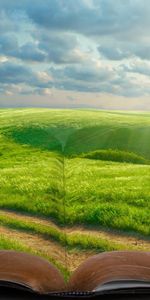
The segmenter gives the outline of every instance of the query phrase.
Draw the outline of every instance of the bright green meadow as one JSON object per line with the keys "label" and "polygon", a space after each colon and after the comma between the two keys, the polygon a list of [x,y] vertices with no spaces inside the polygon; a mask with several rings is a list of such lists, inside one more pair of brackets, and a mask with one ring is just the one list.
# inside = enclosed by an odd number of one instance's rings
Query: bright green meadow
{"label": "bright green meadow", "polygon": [[[116,232],[149,238],[150,232],[150,220],[149,216],[150,208],[150,113],[138,112],[107,111],[91,110],[24,109],[0,109],[0,209],[18,212],[22,214],[45,218],[62,227],[80,226],[84,228],[100,230],[111,230]],[[91,236],[88,244],[83,237],[78,234],[67,240],[63,234],[52,229],[47,230],[29,223],[23,224],[10,222],[6,216],[0,219],[2,226],[46,235],[63,246],[68,242],[68,247],[74,248],[87,249],[92,247],[101,251],[117,249],[114,245],[105,241],[96,241],[93,234],[93,243]],[[10,247],[6,246],[6,238],[2,237],[0,241],[0,248],[12,248],[13,241],[9,242]],[[15,250],[18,244],[14,246]]]}

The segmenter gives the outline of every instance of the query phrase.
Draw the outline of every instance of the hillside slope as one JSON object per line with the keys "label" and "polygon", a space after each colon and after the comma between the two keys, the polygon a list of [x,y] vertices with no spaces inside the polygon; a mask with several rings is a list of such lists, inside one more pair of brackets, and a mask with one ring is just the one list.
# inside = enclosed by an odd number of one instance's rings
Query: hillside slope
{"label": "hillside slope", "polygon": [[[26,251],[33,252],[46,256],[57,265],[66,274],[81,262],[81,260],[98,251],[133,248],[138,249],[149,249],[150,222],[149,218],[150,194],[150,113],[130,113],[89,110],[19,109],[0,109],[0,184],[1,188],[0,199],[0,209],[5,212],[0,216],[1,232],[5,236],[0,238],[0,247],[24,249]],[[133,245],[124,242],[123,234],[132,236]],[[16,219],[7,213],[6,209],[24,216]],[[44,251],[40,252],[40,245],[44,244],[44,237],[46,239]],[[10,241],[10,236],[7,231],[10,227],[14,239]],[[61,256],[57,263],[56,249],[61,252]],[[40,222],[29,222],[29,217],[31,217]],[[46,219],[46,224],[40,223],[41,217]],[[28,247],[24,247],[23,236],[25,244],[29,237]],[[67,268],[66,252],[70,262]],[[140,245],[134,236],[140,237]],[[75,261],[71,267],[71,256]],[[116,231],[116,241],[115,243],[114,231]],[[46,250],[49,244],[50,251]],[[80,260],[80,251],[83,251]],[[19,244],[14,241],[19,240]],[[78,226],[79,230],[75,230]]]}

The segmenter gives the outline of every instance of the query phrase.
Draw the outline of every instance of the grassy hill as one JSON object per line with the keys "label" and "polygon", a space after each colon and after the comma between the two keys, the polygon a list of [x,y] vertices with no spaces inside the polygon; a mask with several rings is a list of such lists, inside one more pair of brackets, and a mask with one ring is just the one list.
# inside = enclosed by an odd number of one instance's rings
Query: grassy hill
{"label": "grassy hill", "polygon": [[[14,230],[24,233],[31,232],[33,239],[35,233],[45,239],[49,230],[48,239],[64,249],[66,243],[68,248],[68,254],[72,255],[73,251],[80,253],[82,248],[88,256],[91,252],[118,249],[127,249],[127,243],[119,243],[100,237],[98,242],[93,230],[117,232],[121,234],[128,234],[147,239],[150,233],[150,222],[149,218],[150,198],[150,113],[124,112],[89,110],[66,110],[44,109],[0,109],[0,116],[0,209],[5,211],[5,216],[0,219],[2,226],[11,229],[13,238]],[[38,217],[39,223],[35,222],[34,226],[29,222],[10,220],[7,214],[8,210],[25,215],[25,216]],[[25,247],[49,259],[58,265],[58,260],[58,256],[54,258],[54,252],[49,254],[37,251],[36,246],[34,251],[33,242],[31,247]],[[72,237],[64,237],[64,226],[71,229],[76,226],[83,227]],[[6,233],[0,239],[0,247],[12,248],[13,240],[6,237]],[[42,217],[54,222],[49,229],[41,227]],[[59,264],[63,272],[67,272],[65,258]],[[14,248],[25,249],[16,239],[15,234]],[[90,235],[80,235],[83,228],[87,228],[91,231]],[[53,228],[54,224],[62,228],[62,234]],[[138,244],[133,247],[138,249]]]}

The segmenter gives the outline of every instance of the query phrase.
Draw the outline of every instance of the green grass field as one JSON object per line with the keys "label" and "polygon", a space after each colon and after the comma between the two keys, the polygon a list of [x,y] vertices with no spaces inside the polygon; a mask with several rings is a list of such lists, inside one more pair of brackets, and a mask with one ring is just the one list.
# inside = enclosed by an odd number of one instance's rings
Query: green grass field
{"label": "green grass field", "polygon": [[[11,241],[5,235],[0,238],[0,248],[17,248],[42,255],[60,267],[63,272],[68,275],[65,264],[61,266],[52,254],[43,254],[35,249],[31,249],[30,245],[24,246],[13,238],[13,232],[29,232],[45,239],[54,241],[66,251],[83,252],[91,250],[100,251],[131,248],[125,243],[115,243],[114,239],[96,238],[94,230],[112,233],[116,232],[121,235],[139,237],[148,240],[150,235],[150,221],[149,217],[150,201],[150,113],[88,110],[21,109],[0,109],[0,209],[6,212],[0,220],[2,234],[4,228],[10,228],[12,235]],[[15,218],[10,220],[7,214],[7,210],[27,216],[37,217],[40,223],[43,218],[58,225],[60,229],[50,226],[46,228],[41,224],[31,222],[15,221]],[[78,231],[72,235],[65,234],[65,226],[68,229],[80,227]],[[90,233],[83,236],[82,230],[86,228]]]}

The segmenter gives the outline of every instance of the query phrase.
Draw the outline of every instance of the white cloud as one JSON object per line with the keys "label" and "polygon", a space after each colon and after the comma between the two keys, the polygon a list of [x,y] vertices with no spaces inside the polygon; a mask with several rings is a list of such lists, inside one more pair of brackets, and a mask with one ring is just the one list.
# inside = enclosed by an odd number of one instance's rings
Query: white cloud
{"label": "white cloud", "polygon": [[8,58],[5,56],[0,56],[0,63],[4,63],[4,62],[8,61]]}

